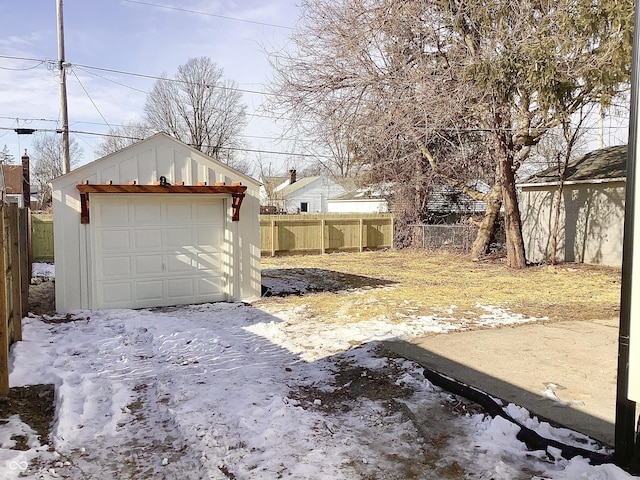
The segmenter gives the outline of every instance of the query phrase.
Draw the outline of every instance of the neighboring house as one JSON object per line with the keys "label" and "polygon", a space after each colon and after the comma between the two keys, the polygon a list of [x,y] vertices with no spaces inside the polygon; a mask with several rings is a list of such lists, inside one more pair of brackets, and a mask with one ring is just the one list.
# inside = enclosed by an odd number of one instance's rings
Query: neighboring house
{"label": "neighboring house", "polygon": [[[486,210],[486,203],[483,201],[475,200],[460,190],[448,184],[431,185],[427,199],[427,211],[429,216],[428,221],[431,223],[456,223],[468,217],[478,214],[483,214]],[[478,180],[469,185],[474,189],[484,193],[488,192],[490,188],[487,184]]]}
{"label": "neighboring house", "polygon": [[368,189],[358,189],[343,194],[328,200],[327,205],[329,213],[386,213],[390,210],[386,199],[381,193]]}
{"label": "neighboring house", "polygon": [[61,313],[79,309],[138,308],[221,301],[247,301],[261,297],[259,213],[259,182],[165,134],[157,134],[147,139],[76,169],[53,180],[54,241],[56,266],[56,310]]}
{"label": "neighboring house", "polygon": [[[23,165],[3,164],[2,167],[2,182],[3,200],[8,203],[13,203],[17,204],[19,208],[24,208],[23,179]],[[38,204],[37,195],[29,194],[30,202],[29,207],[33,210],[38,210]]]}
{"label": "neighboring house", "polygon": [[345,192],[343,187],[324,175],[307,177],[298,179],[296,170],[289,170],[289,177],[263,177],[260,195],[262,210],[272,213],[287,213],[291,214],[306,213],[322,213],[327,212],[329,199]]}
{"label": "neighboring house", "polygon": [[[566,172],[560,208],[558,239],[558,260],[562,261],[620,266],[622,261],[623,232],[624,228],[627,145],[596,150],[570,163]],[[533,262],[541,262],[550,259],[555,206],[560,182],[557,168],[553,167],[536,174],[517,186],[521,189],[520,206],[527,259]]]}

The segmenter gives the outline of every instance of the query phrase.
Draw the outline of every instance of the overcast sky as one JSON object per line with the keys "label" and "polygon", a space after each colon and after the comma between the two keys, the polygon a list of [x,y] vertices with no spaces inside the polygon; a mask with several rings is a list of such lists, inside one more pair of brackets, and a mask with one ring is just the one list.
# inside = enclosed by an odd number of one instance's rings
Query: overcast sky
{"label": "overcast sky", "polygon": [[[105,121],[114,127],[141,118],[146,94],[153,87],[154,79],[88,68],[95,67],[151,76],[173,75],[179,65],[193,57],[208,56],[224,69],[225,77],[237,82],[243,91],[243,101],[248,106],[249,124],[246,130],[248,148],[266,151],[283,151],[288,148],[271,139],[281,133],[273,121],[254,116],[266,97],[250,91],[263,92],[270,77],[270,68],[263,49],[272,51],[285,45],[299,17],[299,10],[294,0],[97,0],[64,0],[65,60],[71,64],[67,79],[70,130],[103,134],[108,130]],[[0,35],[0,150],[6,145],[17,160],[31,144],[29,136],[16,134],[14,128],[60,129],[60,111],[56,14],[56,0],[0,0],[2,31]],[[94,148],[101,140],[100,135],[72,134],[84,150],[83,163],[95,159]],[[262,154],[262,162],[286,163],[285,155]],[[256,160],[257,153],[244,152],[251,161]]]}

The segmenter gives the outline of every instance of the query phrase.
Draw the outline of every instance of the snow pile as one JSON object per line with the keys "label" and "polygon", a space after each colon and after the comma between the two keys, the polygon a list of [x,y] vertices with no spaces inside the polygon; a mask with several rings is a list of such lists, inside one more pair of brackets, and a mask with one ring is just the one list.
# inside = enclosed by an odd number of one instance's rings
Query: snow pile
{"label": "snow pile", "polygon": [[36,279],[45,280],[52,280],[55,276],[55,267],[53,264],[45,263],[32,263],[32,278]]}
{"label": "snow pile", "polygon": [[[56,385],[56,417],[51,438],[55,453],[39,445],[26,425],[14,418],[2,427],[0,438],[7,443],[0,448],[0,478],[87,478],[274,479],[278,478],[315,479],[365,478],[402,479],[410,474],[418,478],[443,478],[445,471],[460,469],[468,478],[529,479],[533,471],[542,479],[586,478],[618,480],[632,478],[614,466],[593,467],[580,458],[569,461],[548,459],[543,452],[529,452],[515,437],[514,427],[501,419],[491,420],[480,414],[461,414],[444,407],[453,403],[452,396],[435,388],[423,377],[421,368],[409,361],[378,356],[374,339],[438,328],[438,322],[402,326],[385,319],[327,328],[282,318],[244,304],[210,304],[197,306],[137,311],[75,312],[75,320],[26,318],[23,341],[12,346],[11,386],[50,382]],[[30,447],[26,452],[9,451],[11,434],[27,435]],[[537,427],[559,438],[580,441],[577,435],[539,423]],[[392,390],[376,390],[377,382],[388,382]],[[526,412],[510,407],[520,420],[526,420]],[[293,313],[303,319],[304,309]]]}
{"label": "snow pile", "polygon": [[[419,316],[415,315],[404,315],[393,318],[383,316],[366,320],[341,321],[340,312],[336,312],[336,321],[329,322],[324,318],[311,316],[304,305],[291,309],[284,309],[276,304],[261,307],[273,315],[272,320],[267,323],[260,322],[247,327],[249,331],[263,337],[308,361],[313,361],[328,355],[347,350],[353,345],[392,339],[407,339],[434,334],[467,330],[480,327],[494,327],[546,320],[512,313],[499,307],[478,305],[477,308],[486,311],[478,318],[471,319],[463,318],[459,319],[444,315]],[[306,335],[298,334],[302,325]],[[451,306],[449,315],[453,313],[455,306]]]}

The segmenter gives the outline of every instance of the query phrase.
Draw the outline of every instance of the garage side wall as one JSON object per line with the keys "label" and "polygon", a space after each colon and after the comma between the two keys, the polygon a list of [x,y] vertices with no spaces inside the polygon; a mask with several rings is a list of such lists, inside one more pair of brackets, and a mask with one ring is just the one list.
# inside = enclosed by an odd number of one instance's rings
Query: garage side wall
{"label": "garage side wall", "polygon": [[[624,219],[625,187],[623,182],[608,182],[601,184],[586,184],[568,185],[564,187],[560,213],[558,237],[558,261],[621,266]],[[551,234],[554,222],[553,211],[553,204],[557,195],[557,186],[523,187],[520,204],[523,222],[523,234],[528,261],[535,262],[548,261],[551,253]]]}
{"label": "garage side wall", "polygon": [[260,262],[258,182],[163,134],[159,134],[128,148],[83,166],[53,181],[54,236],[56,267],[56,310],[61,313],[82,309],[95,308],[91,292],[92,273],[89,225],[80,224],[80,196],[76,186],[86,180],[93,184],[103,184],[110,181],[114,184],[125,184],[134,181],[138,184],[152,184],[163,176],[172,184],[183,182],[187,185],[197,185],[199,181],[211,186],[217,182],[240,182],[248,187],[241,208],[239,221],[232,222],[231,196],[227,198],[228,237],[231,260],[228,273],[230,281],[228,296],[230,300],[250,301],[260,297],[261,291]]}

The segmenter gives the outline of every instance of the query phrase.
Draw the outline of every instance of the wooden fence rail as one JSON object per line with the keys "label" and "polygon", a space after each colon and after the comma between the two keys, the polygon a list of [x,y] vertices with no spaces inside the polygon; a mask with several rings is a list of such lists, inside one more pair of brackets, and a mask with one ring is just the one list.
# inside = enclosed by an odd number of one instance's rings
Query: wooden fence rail
{"label": "wooden fence rail", "polygon": [[361,251],[368,249],[393,248],[393,231],[394,227],[392,214],[306,214],[302,215],[260,215],[261,254],[274,256],[280,253],[325,252],[346,251]]}
{"label": "wooden fence rail", "polygon": [[20,209],[14,204],[0,204],[0,245],[2,249],[0,256],[0,397],[6,397],[9,392],[9,347],[14,342],[22,340],[22,318],[28,311],[28,295],[31,272],[31,265],[29,251],[29,209]]}

